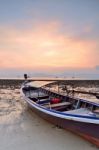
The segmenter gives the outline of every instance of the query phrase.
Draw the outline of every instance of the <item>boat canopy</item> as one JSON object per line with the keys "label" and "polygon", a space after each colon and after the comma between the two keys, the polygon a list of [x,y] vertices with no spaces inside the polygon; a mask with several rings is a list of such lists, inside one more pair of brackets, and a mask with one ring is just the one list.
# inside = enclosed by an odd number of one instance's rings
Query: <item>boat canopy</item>
{"label": "boat canopy", "polygon": [[32,87],[39,88],[44,86],[55,82],[56,81],[33,81],[28,83],[25,85]]}

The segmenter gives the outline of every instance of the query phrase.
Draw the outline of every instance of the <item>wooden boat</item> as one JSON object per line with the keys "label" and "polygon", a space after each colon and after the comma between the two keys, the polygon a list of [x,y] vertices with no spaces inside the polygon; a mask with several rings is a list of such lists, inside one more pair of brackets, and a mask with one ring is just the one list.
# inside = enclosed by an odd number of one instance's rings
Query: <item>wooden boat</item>
{"label": "wooden boat", "polygon": [[61,95],[53,92],[48,89],[50,88],[44,88],[48,85],[49,85],[53,84],[49,82],[35,81],[34,82],[26,83],[23,84],[21,88],[21,93],[26,101],[33,110],[39,115],[45,119],[53,123],[58,126],[63,128],[74,132],[88,140],[93,143],[99,147],[99,104],[98,102],[94,102],[87,100],[75,98],[70,97]]}

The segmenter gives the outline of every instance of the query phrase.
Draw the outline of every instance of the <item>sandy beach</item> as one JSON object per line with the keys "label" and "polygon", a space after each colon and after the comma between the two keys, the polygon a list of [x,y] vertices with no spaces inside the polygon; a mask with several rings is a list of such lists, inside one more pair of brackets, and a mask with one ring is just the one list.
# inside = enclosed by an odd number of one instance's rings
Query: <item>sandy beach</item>
{"label": "sandy beach", "polygon": [[19,89],[13,89],[15,90],[7,89],[1,89],[0,92],[0,150],[28,150],[26,149],[33,150],[60,150],[98,150],[98,148],[94,145],[86,141],[80,137],[70,132],[63,129],[58,128],[54,125],[44,120],[38,116],[29,108],[20,95]]}

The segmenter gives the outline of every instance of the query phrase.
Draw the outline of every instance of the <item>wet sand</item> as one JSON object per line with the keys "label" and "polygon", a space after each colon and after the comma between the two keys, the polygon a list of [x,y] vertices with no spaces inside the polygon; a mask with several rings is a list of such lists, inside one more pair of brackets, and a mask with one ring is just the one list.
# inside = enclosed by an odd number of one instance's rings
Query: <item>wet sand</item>
{"label": "wet sand", "polygon": [[1,90],[0,91],[0,150],[28,150],[26,149],[33,150],[81,150],[98,150],[98,148],[92,144],[86,141],[80,137],[75,135],[70,132],[66,131],[63,129],[58,128],[54,125],[44,120],[38,116],[29,108],[20,95],[19,90],[3,89]]}

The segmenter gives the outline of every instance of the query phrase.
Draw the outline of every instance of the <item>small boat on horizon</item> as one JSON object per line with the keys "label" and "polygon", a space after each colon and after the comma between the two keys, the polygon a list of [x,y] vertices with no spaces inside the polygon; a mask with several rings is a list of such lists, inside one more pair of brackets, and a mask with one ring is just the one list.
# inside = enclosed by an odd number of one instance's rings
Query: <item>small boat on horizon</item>
{"label": "small boat on horizon", "polygon": [[56,125],[60,127],[71,131],[85,138],[86,139],[99,147],[99,103],[93,102],[95,101],[90,101],[83,99],[75,98],[68,96],[64,96],[49,90],[50,85],[53,85],[53,82],[33,81],[35,82],[26,82],[22,85],[21,90],[21,94],[22,94],[24,99],[29,105],[38,115]]}

